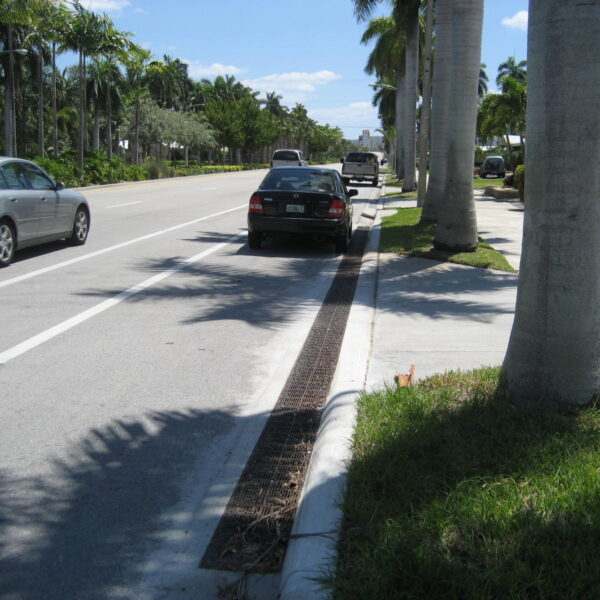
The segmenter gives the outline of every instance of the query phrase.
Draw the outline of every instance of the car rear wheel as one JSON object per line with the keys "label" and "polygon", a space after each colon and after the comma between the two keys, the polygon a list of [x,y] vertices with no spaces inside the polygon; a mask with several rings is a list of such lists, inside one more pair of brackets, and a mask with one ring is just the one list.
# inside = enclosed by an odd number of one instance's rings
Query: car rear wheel
{"label": "car rear wheel", "polygon": [[8,266],[11,262],[15,253],[16,239],[15,232],[13,227],[9,222],[5,221],[0,223],[0,268]]}
{"label": "car rear wheel", "polygon": [[378,184],[378,178],[374,178],[376,179],[373,179],[372,184],[373,186],[377,186]]}
{"label": "car rear wheel", "polygon": [[255,250],[260,249],[261,245],[262,238],[262,234],[260,232],[250,231],[248,233],[248,245],[250,249]]}
{"label": "car rear wheel", "polygon": [[72,234],[69,240],[72,245],[82,245],[86,242],[89,230],[89,216],[85,208],[79,207],[76,212],[72,233]]}

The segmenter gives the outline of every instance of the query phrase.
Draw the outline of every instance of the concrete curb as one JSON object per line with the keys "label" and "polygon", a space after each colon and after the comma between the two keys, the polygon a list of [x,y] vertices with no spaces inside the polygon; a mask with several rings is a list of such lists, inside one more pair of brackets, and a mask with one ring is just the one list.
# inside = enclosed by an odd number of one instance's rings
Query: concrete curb
{"label": "concrete curb", "polygon": [[338,364],[315,444],[291,534],[287,552],[282,570],[279,596],[280,600],[326,600],[330,595],[317,580],[326,573],[334,569],[340,525],[343,515],[341,505],[347,477],[347,465],[351,455],[351,444],[356,418],[356,401],[365,385],[371,348],[370,344],[375,310],[380,229],[377,220],[371,230],[363,258],[357,288],[347,324]]}

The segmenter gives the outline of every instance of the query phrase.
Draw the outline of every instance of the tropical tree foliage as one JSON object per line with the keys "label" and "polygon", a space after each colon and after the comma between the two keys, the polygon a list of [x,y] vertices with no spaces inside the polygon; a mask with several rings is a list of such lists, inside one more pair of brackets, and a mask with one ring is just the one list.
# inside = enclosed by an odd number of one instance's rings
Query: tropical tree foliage
{"label": "tropical tree foliage", "polygon": [[[301,104],[287,108],[275,91],[268,93],[265,99],[232,76],[219,76],[212,80],[193,81],[189,75],[187,63],[165,54],[160,60],[132,42],[130,33],[119,31],[108,16],[88,10],[77,0],[0,0],[0,87],[4,100],[0,113],[5,129],[0,151],[7,155],[42,156],[49,148],[55,158],[61,153],[75,151],[81,174],[87,152],[103,150],[109,159],[113,152],[123,152],[134,165],[147,156],[186,155],[191,151],[209,156],[216,154],[234,161],[268,159],[274,145],[298,146],[308,153],[339,153],[343,138],[340,130],[316,123]],[[56,55],[66,52],[76,53],[77,64],[61,71],[56,67]],[[129,144],[118,144],[124,138]]]}

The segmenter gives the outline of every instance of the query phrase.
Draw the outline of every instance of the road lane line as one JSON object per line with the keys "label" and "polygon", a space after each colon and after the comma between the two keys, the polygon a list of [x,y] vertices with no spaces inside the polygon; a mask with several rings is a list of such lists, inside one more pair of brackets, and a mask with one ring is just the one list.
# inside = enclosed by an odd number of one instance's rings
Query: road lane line
{"label": "road lane line", "polygon": [[139,204],[143,202],[141,201],[134,201],[136,202],[132,202],[121,204],[108,206],[105,208],[116,208],[129,206]]}
{"label": "road lane line", "polygon": [[118,244],[97,251],[47,267],[0,282],[0,288],[6,287],[13,284],[80,262],[118,249],[168,233],[197,223],[206,220],[224,215],[247,207],[247,202],[245,204],[223,211],[177,225]]}
{"label": "road lane line", "polygon": [[131,297],[164,280],[172,275],[233,243],[246,235],[245,233],[239,233],[218,244],[191,257],[162,272],[156,274],[142,282],[133,286],[126,290],[38,334],[0,353],[0,365],[4,365],[11,360],[31,350],[103,312]]}

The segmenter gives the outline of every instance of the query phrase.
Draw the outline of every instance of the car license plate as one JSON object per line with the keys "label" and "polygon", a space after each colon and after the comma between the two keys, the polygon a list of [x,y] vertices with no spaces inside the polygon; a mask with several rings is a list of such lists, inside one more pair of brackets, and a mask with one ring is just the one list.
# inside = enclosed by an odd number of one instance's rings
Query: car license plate
{"label": "car license plate", "polygon": [[289,213],[295,213],[299,214],[305,212],[305,209],[304,205],[302,205],[288,204],[286,207],[286,211]]}

